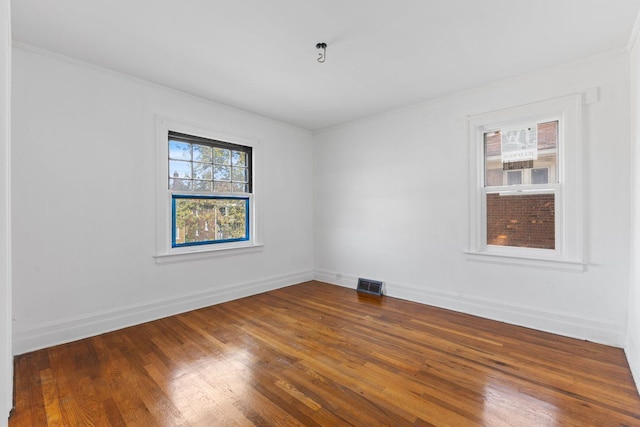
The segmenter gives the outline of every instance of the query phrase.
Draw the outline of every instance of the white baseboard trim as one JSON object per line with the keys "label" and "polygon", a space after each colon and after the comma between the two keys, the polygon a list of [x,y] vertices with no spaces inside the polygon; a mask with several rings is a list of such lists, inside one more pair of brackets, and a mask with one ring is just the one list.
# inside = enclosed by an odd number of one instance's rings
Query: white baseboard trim
{"label": "white baseboard trim", "polygon": [[[496,301],[441,291],[430,288],[419,288],[385,281],[385,295],[447,309],[507,323],[565,336],[623,348],[626,342],[626,333],[625,326],[603,322],[596,319],[520,306],[515,306]],[[313,274],[315,280],[356,289],[357,283],[357,276],[316,269]],[[371,278],[366,276],[359,276],[379,280],[381,278]]]}
{"label": "white baseboard trim", "polygon": [[235,284],[212,290],[142,303],[105,311],[48,322],[40,323],[22,331],[14,331],[13,336],[13,354],[17,355],[43,348],[74,341],[181,313],[241,298],[308,281],[313,279],[313,274],[310,270],[256,281]]}
{"label": "white baseboard trim", "polygon": [[633,338],[629,337],[625,349],[625,353],[636,387],[640,394],[640,347],[637,346],[637,344]]}

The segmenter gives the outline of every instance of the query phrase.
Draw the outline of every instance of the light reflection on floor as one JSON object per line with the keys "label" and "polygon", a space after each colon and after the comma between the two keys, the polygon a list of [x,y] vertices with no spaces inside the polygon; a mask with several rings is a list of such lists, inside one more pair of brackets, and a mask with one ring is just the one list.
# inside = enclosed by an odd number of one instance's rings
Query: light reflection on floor
{"label": "light reflection on floor", "polygon": [[550,427],[558,425],[558,408],[548,401],[539,399],[530,395],[525,392],[515,388],[511,385],[498,382],[489,377],[483,391],[483,408],[482,415],[483,425],[490,426],[546,426]]}
{"label": "light reflection on floor", "polygon": [[232,419],[242,426],[250,423],[238,406],[240,404],[249,404],[252,394],[249,386],[252,382],[253,372],[247,367],[255,364],[255,356],[245,349],[239,347],[225,346],[224,352],[208,356],[204,356],[193,361],[187,366],[181,366],[174,375],[168,375],[167,393],[173,405],[180,411],[185,422],[194,425],[210,425],[211,420]]}

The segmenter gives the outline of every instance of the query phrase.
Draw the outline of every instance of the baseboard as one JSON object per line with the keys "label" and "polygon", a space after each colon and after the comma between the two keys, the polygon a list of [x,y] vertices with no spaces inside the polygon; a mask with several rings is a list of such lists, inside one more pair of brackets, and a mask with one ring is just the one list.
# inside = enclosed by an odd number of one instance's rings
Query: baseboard
{"label": "baseboard", "polygon": [[625,353],[636,387],[640,394],[640,348],[632,337],[629,337],[625,349]]}
{"label": "baseboard", "polygon": [[[623,348],[626,342],[626,332],[624,326],[602,322],[598,320],[569,314],[547,311],[528,307],[508,305],[503,302],[446,292],[429,288],[419,288],[396,283],[385,282],[385,294],[389,296],[434,306],[516,325],[565,336]],[[357,276],[315,269],[314,274],[315,280],[355,289],[357,284]],[[378,280],[382,278],[373,278]]]}
{"label": "baseboard", "polygon": [[204,292],[190,294],[168,299],[161,299],[101,312],[38,324],[22,331],[13,332],[13,353],[17,355],[43,348],[74,341],[112,331],[181,313],[229,301],[312,280],[314,274],[310,271],[303,271],[256,281],[235,284]]}

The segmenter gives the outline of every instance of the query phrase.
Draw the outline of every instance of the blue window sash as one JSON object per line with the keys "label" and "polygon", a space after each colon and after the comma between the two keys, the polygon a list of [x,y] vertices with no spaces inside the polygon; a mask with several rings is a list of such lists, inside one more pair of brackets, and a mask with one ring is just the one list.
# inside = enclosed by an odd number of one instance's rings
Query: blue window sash
{"label": "blue window sash", "polygon": [[[172,194],[172,227],[171,238],[172,248],[207,245],[225,243],[245,241],[250,240],[250,211],[249,207],[250,203],[250,197],[246,196],[218,196],[198,195]],[[245,237],[241,238],[214,240],[194,242],[176,243],[176,199],[196,199],[219,200],[245,200]]]}

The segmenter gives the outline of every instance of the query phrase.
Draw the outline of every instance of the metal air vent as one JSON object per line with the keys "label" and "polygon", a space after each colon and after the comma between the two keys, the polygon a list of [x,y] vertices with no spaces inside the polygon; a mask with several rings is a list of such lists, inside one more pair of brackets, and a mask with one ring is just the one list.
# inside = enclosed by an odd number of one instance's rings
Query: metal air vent
{"label": "metal air vent", "polygon": [[360,292],[379,296],[383,294],[383,282],[360,278],[359,277],[358,282],[357,291]]}

